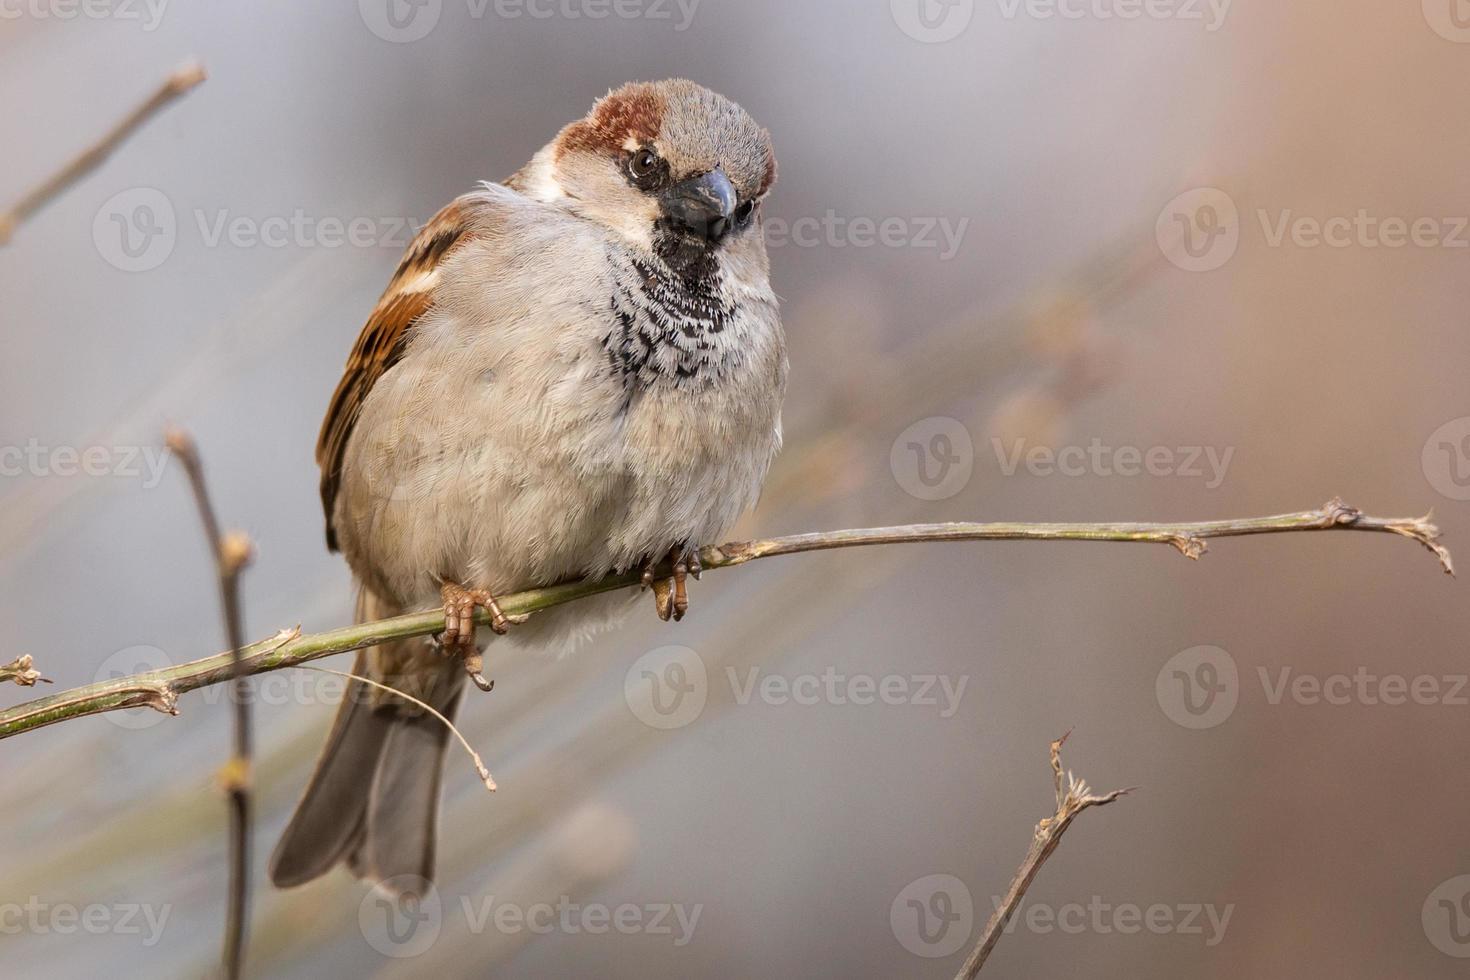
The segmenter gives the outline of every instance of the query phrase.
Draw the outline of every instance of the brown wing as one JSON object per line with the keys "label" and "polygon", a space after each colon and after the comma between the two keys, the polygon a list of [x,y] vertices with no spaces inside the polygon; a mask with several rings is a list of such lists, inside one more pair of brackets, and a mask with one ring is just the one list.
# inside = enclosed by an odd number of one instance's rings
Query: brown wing
{"label": "brown wing", "polygon": [[329,550],[339,550],[333,515],[345,450],[362,406],[373,385],[402,357],[414,324],[431,308],[440,264],[446,255],[468,236],[460,203],[455,202],[442,209],[415,237],[361,333],[347,363],[344,374],[332,398],[319,436],[316,457],[321,470],[321,496],[326,518],[326,533]]}

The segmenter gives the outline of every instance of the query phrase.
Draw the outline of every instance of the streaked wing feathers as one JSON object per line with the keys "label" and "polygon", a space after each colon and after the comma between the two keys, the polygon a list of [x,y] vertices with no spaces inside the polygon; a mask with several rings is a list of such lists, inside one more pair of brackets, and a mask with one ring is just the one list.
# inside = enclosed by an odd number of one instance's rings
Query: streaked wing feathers
{"label": "streaked wing feathers", "polygon": [[344,374],[332,398],[319,436],[316,457],[321,470],[321,496],[326,518],[327,544],[332,551],[339,550],[333,515],[344,454],[362,405],[373,385],[402,357],[415,323],[431,308],[440,264],[446,255],[468,236],[460,201],[443,208],[415,237],[363,329],[348,360]]}

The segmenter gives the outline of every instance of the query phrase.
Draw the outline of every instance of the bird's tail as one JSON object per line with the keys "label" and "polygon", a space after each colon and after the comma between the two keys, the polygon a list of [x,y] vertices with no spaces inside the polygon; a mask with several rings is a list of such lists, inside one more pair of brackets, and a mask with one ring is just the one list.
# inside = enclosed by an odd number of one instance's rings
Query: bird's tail
{"label": "bird's tail", "polygon": [[[314,773],[270,861],[269,874],[278,887],[291,887],[314,880],[343,860],[356,876],[402,893],[420,893],[433,878],[441,778],[449,732],[445,725],[419,706],[369,685],[349,680],[343,700]],[[461,696],[465,675],[458,659],[437,654],[418,639],[385,644],[359,652],[352,672],[412,695],[452,719]],[[357,622],[367,622],[402,613],[364,589],[357,604]]]}

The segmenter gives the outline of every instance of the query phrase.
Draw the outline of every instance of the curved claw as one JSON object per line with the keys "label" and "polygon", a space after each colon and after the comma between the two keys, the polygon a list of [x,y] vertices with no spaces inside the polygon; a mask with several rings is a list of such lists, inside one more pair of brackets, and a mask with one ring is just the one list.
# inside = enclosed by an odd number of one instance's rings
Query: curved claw
{"label": "curved claw", "polygon": [[505,635],[512,624],[526,622],[526,616],[507,617],[502,611],[495,596],[486,590],[470,590],[453,583],[445,583],[442,588],[446,625],[440,640],[445,651],[461,656],[466,673],[480,690],[487,693],[493,690],[494,682],[483,676],[483,658],[476,644],[476,609],[483,606],[490,615],[490,628],[498,635]]}

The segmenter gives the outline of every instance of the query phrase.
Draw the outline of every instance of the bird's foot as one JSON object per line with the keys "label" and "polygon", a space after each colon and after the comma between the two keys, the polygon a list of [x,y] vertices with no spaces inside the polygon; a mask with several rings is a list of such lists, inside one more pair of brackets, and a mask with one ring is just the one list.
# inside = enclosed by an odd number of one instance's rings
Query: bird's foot
{"label": "bird's foot", "polygon": [[476,643],[476,612],[478,608],[485,608],[491,617],[490,628],[498,635],[505,635],[511,626],[526,622],[527,616],[508,616],[503,613],[495,596],[487,590],[467,588],[447,581],[441,589],[446,626],[439,639],[446,653],[461,657],[465,670],[477,687],[486,692],[493,690],[494,682],[483,677],[483,658]]}
{"label": "bird's foot", "polygon": [[[670,620],[681,621],[688,610],[689,605],[686,584],[689,577],[699,580],[703,571],[698,550],[685,545],[674,547],[665,558],[655,558],[645,566],[642,576],[642,586],[653,589],[656,611],[660,619],[666,622]],[[665,578],[657,575],[659,565],[666,560],[672,565],[672,576]]]}

